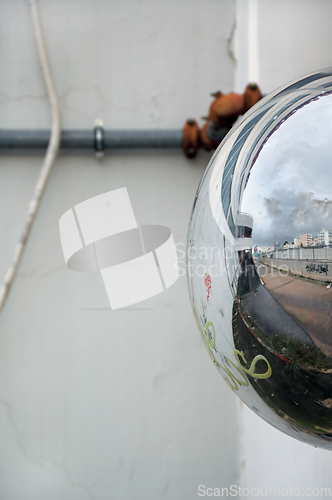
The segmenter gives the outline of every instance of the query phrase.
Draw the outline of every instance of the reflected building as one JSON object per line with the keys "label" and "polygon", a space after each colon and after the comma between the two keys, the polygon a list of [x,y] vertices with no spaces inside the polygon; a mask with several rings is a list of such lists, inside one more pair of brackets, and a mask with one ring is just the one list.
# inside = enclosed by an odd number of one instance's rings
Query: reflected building
{"label": "reflected building", "polygon": [[323,229],[318,235],[318,244],[327,246],[332,244],[332,231],[330,231]]}
{"label": "reflected building", "polygon": [[312,236],[311,234],[303,234],[305,235],[301,235],[300,238],[301,246],[306,247],[310,246],[313,243]]}

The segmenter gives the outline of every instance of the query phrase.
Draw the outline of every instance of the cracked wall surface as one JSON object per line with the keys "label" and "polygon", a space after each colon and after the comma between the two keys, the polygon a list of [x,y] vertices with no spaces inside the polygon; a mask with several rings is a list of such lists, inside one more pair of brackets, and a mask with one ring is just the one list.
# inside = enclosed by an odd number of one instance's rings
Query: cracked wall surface
{"label": "cracked wall surface", "polygon": [[[186,279],[182,276],[172,288],[140,305],[142,310],[110,311],[101,279],[97,274],[69,272],[64,263],[58,232],[58,219],[71,206],[94,195],[126,185],[138,220],[148,224],[157,223],[171,227],[176,241],[184,243],[195,189],[204,170],[208,155],[202,155],[194,165],[175,152],[146,154],[120,153],[108,155],[100,165],[92,155],[61,154],[55,167],[18,275],[5,309],[0,317],[0,422],[0,499],[38,500],[47,499],[107,500],[111,498],[160,499],[190,499],[196,497],[198,484],[230,485],[239,481],[238,432],[235,397],[220,377],[206,353],[198,333],[188,300]],[[29,171],[34,176],[39,156],[18,157],[14,155],[1,157],[1,170]],[[0,200],[5,210],[16,187],[0,184]],[[22,213],[20,206],[1,213],[1,234],[4,235],[3,219],[21,219]],[[8,223],[6,237],[14,238],[17,234]]]}
{"label": "cracked wall surface", "polygon": [[[188,0],[157,3],[151,0],[116,2],[86,0],[69,4],[65,1],[42,0],[40,10],[55,83],[60,98],[63,128],[87,128],[92,126],[95,118],[101,118],[109,128],[180,128],[188,116],[200,117],[205,114],[210,102],[210,92],[220,89],[227,93],[232,90],[234,82],[234,63],[232,55],[231,44],[234,22],[234,5],[231,0],[216,2],[212,0],[200,2]],[[0,127],[13,128],[37,127],[46,129],[49,125],[49,113],[36,54],[27,4],[24,0],[2,2],[0,22],[2,37],[5,42],[0,48],[0,59],[5,62],[2,80],[0,99],[3,111],[0,118]]]}
{"label": "cracked wall surface", "polygon": [[[61,152],[54,167],[15,282],[0,321],[0,500],[163,500],[190,500],[197,497],[197,485],[226,486],[239,481],[239,455],[237,413],[235,397],[211,364],[200,338],[188,300],[186,278],[182,277],[170,289],[142,304],[140,310],[111,311],[99,275],[70,272],[65,265],[60,242],[58,226],[60,216],[76,204],[104,192],[126,186],[139,223],[164,225],[171,228],[176,242],[185,244],[188,221],[196,189],[210,156],[203,151],[193,164],[178,151],[108,152],[102,163],[97,161],[92,152]],[[232,90],[234,79],[234,62],[230,56],[234,18],[233,1],[183,1],[155,2],[151,0],[100,1],[82,0],[74,2],[39,0],[52,69],[61,105],[63,128],[92,128],[95,118],[102,118],[107,128],[180,128],[189,116],[199,117],[205,114],[211,100],[209,93],[220,88],[226,92]],[[0,29],[2,40],[0,47],[0,128],[49,128],[49,109],[35,50],[27,4],[24,0],[0,3]],[[0,153],[0,274],[5,274],[42,162],[43,152]]]}

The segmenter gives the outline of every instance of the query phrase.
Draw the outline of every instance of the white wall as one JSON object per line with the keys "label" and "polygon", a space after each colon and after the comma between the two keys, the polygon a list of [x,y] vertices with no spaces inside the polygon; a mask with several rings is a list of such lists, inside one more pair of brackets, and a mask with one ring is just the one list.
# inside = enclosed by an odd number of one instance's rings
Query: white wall
{"label": "white wall", "polygon": [[[312,71],[318,70],[331,66],[332,62],[331,56],[332,34],[330,23],[332,15],[332,3],[328,0],[237,0],[237,30],[235,39],[237,62],[235,80],[239,91],[247,80],[258,81],[264,94],[281,85]],[[264,494],[264,498],[274,498],[280,496],[284,498],[294,498],[290,488],[297,489],[307,498],[324,498],[324,493],[319,490],[326,487],[332,489],[332,478],[330,473],[332,465],[332,454],[324,450],[316,449],[284,435],[266,423],[239,402],[242,425],[242,467],[241,484],[247,493],[259,486],[268,487]]]}
{"label": "white wall", "polygon": [[[74,204],[106,191],[126,186],[138,221],[145,224],[164,224],[172,229],[176,242],[185,243],[188,220],[197,186],[210,156],[202,152],[194,162],[187,161],[179,151],[140,152],[110,152],[100,164],[91,153],[62,153],[55,165],[16,280],[0,321],[0,500],[35,500],[196,499],[198,485],[221,487],[239,483],[239,449],[236,399],[212,365],[200,339],[189,303],[185,277],[181,278],[172,288],[140,305],[142,310],[110,312],[99,275],[70,272],[65,266],[58,233],[58,220]],[[181,128],[186,118],[205,114],[210,102],[209,92],[219,89],[232,90],[234,80],[234,63],[230,52],[235,7],[231,1],[152,1],[40,0],[41,11],[54,77],[61,101],[64,128],[92,128],[94,119],[100,117],[108,128]],[[1,76],[0,126],[4,128],[49,128],[49,111],[35,50],[27,4],[24,0],[0,2],[0,29],[2,40],[0,48]],[[0,270],[2,275],[8,266],[42,160],[41,153],[13,153],[0,156]]]}
{"label": "white wall", "polygon": [[235,37],[236,70],[235,79],[235,87],[241,92],[248,81],[258,81],[263,93],[267,94],[288,81],[300,77],[306,73],[328,67],[332,65],[329,48],[332,40],[330,25],[332,10],[332,3],[328,0],[236,0],[236,13],[237,27]]}

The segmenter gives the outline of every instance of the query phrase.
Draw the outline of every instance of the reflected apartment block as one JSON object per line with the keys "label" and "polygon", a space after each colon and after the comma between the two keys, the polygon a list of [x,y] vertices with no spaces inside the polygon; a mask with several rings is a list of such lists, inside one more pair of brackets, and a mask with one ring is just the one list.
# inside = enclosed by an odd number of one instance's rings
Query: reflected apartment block
{"label": "reflected apartment block", "polygon": [[305,235],[301,235],[300,238],[301,246],[306,247],[311,245],[313,241],[312,239],[312,235],[310,234],[303,234]]}
{"label": "reflected apartment block", "polygon": [[327,246],[332,244],[332,232],[328,230],[323,229],[318,235],[318,245],[322,245]]}

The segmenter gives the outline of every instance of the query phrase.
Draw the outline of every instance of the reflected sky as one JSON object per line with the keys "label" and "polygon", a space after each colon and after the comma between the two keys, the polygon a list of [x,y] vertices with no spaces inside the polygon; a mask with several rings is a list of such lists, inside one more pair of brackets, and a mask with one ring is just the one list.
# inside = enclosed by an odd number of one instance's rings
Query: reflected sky
{"label": "reflected sky", "polygon": [[308,233],[315,238],[322,229],[332,230],[332,111],[332,95],[325,95],[299,109],[284,122],[270,137],[262,149],[252,169],[248,184],[244,192],[241,210],[252,215],[254,220],[253,233],[253,245],[270,246],[276,243],[293,242],[295,237]]}

